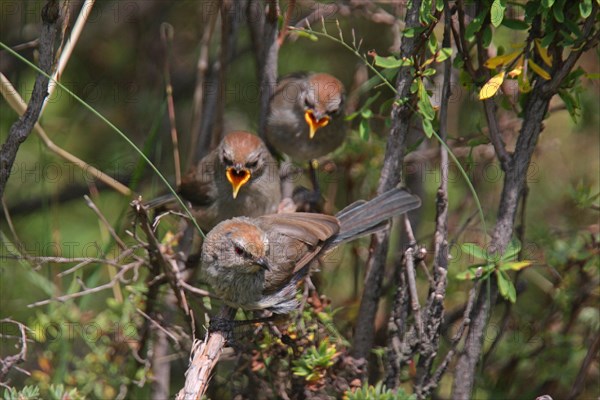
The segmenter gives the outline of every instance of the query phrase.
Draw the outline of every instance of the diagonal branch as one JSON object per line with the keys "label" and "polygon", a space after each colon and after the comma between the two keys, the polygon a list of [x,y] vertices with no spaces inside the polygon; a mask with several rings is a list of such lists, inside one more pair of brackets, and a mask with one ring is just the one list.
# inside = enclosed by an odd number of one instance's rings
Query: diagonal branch
{"label": "diagonal branch", "polygon": [[[11,127],[6,141],[0,149],[0,198],[3,197],[4,191],[20,146],[27,138],[31,132],[38,119],[45,99],[47,95],[49,78],[42,74],[38,74],[34,86],[29,104],[24,114]],[[40,36],[39,57],[39,63],[40,69],[49,75],[53,67],[55,42],[57,38],[60,26],[60,9],[58,0],[49,0],[43,8],[41,13],[43,22]]]}
{"label": "diagonal branch", "polygon": [[[352,354],[356,358],[366,358],[371,350],[374,338],[374,323],[380,297],[386,257],[388,249],[390,232],[389,228],[372,235],[370,250],[371,254],[367,263],[367,274],[365,280],[365,286],[356,324]],[[406,139],[410,126],[409,122],[413,113],[409,98],[411,84],[414,78],[409,67],[402,67],[399,71],[396,86],[398,94],[397,99],[405,100],[401,106],[394,106],[392,113],[392,128],[387,143],[385,156],[377,191],[380,194],[398,185],[402,177],[401,172],[405,150]],[[406,29],[420,27],[419,14],[421,0],[413,0],[406,15]],[[404,36],[402,44],[400,57],[410,58],[415,50],[418,38]]]}

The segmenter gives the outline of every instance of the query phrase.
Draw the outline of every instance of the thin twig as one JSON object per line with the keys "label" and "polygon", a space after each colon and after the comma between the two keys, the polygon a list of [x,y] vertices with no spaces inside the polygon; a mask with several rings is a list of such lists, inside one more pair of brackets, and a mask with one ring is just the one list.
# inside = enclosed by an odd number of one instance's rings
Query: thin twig
{"label": "thin twig", "polygon": [[140,260],[123,266],[111,280],[105,284],[92,288],[87,289],[71,294],[59,296],[53,298],[40,301],[29,304],[27,307],[31,308],[49,304],[53,302],[63,302],[84,296],[90,294],[95,293],[112,288],[116,284],[121,282],[127,284],[136,279],[129,280],[125,280],[124,276],[129,270],[134,270],[144,264]]}
{"label": "thin twig", "polygon": [[16,366],[20,363],[26,361],[27,353],[27,337],[26,333],[27,327],[21,323],[13,320],[9,318],[5,318],[0,320],[0,324],[4,323],[8,323],[15,324],[19,328],[20,334],[20,341],[21,343],[19,352],[16,355],[6,356],[0,360],[0,380],[4,385],[4,380],[9,371],[14,368],[19,371],[29,375],[29,373]]}
{"label": "thin twig", "polygon": [[88,195],[83,195],[87,205],[91,208],[100,220],[105,226],[105,227],[117,244],[122,251],[124,251],[127,249],[127,245],[123,242],[107,219],[90,198]]}
{"label": "thin twig", "polygon": [[168,112],[170,127],[171,138],[173,149],[173,158],[176,182],[176,186],[180,186],[181,182],[181,163],[179,151],[178,138],[176,123],[175,110],[173,96],[173,88],[171,83],[170,68],[171,44],[174,33],[174,27],[166,22],[161,25],[161,39],[166,51],[164,63],[165,93],[166,92]]}
{"label": "thin twig", "polygon": [[205,86],[209,64],[209,49],[218,14],[215,9],[216,1],[207,0],[203,4],[203,10],[207,10],[209,18],[205,23],[202,37],[200,41],[200,52],[196,68],[196,82],[194,91],[191,127],[191,134],[190,145],[187,157],[187,167],[188,169],[198,160],[194,157],[196,153],[198,145],[199,137],[202,131],[202,125],[203,111],[206,99]]}
{"label": "thin twig", "polygon": [[181,287],[179,276],[179,271],[176,260],[172,257],[167,257],[161,249],[161,245],[154,233],[148,218],[147,209],[140,199],[132,201],[131,205],[138,217],[142,229],[145,233],[148,241],[148,251],[151,265],[158,265],[167,277],[168,282],[172,289],[177,299],[179,307],[185,312],[185,315],[189,316],[189,308],[185,293]]}
{"label": "thin twig", "polygon": [[40,116],[42,115],[47,105],[49,100],[57,87],[56,82],[60,80],[75,47],[81,34],[94,5],[95,0],[86,0],[81,7],[80,12],[71,30],[70,36],[62,50],[54,72],[48,86],[48,94],[43,104],[40,112]]}

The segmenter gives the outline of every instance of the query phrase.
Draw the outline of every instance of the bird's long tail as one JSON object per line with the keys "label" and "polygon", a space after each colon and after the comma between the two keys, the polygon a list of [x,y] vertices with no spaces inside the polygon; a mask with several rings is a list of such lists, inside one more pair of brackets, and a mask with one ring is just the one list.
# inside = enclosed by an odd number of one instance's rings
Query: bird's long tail
{"label": "bird's long tail", "polygon": [[336,216],[340,222],[340,230],[337,236],[329,245],[331,247],[377,231],[383,228],[388,220],[393,217],[417,208],[421,206],[421,200],[416,196],[404,189],[394,188],[380,195],[369,201],[359,201],[351,204],[339,212]]}
{"label": "bird's long tail", "polygon": [[172,193],[168,193],[155,198],[148,201],[143,204],[148,207],[150,209],[159,209],[167,205],[174,203],[176,203],[176,199],[174,195]]}

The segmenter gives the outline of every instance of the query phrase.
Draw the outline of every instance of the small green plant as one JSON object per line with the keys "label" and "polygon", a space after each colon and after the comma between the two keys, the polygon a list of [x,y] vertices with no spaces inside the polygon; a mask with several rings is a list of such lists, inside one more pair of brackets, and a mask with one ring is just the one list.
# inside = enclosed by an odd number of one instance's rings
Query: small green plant
{"label": "small green plant", "polygon": [[35,386],[26,386],[20,391],[15,388],[11,388],[5,389],[3,396],[3,400],[35,400],[40,399],[39,392],[40,392],[39,387]]}
{"label": "small green plant", "polygon": [[378,382],[375,386],[364,384],[364,386],[353,391],[351,390],[346,391],[343,398],[346,400],[415,400],[416,398],[415,394],[409,395],[401,388],[395,390],[387,389],[382,382]]}
{"label": "small green plant", "polygon": [[463,252],[473,257],[484,260],[484,262],[469,266],[466,270],[458,274],[455,278],[463,280],[488,279],[493,272],[496,276],[499,290],[501,295],[513,303],[516,301],[516,289],[508,273],[509,270],[517,271],[532,265],[532,261],[527,260],[521,261],[514,261],[521,249],[521,245],[517,240],[513,240],[502,255],[495,252],[488,252],[474,243],[466,243],[462,244],[461,248]]}
{"label": "small green plant", "polygon": [[334,365],[335,361],[334,360],[339,356],[335,344],[331,344],[327,338],[320,343],[318,348],[314,346],[310,347],[298,360],[294,360],[292,370],[295,375],[303,377],[309,382],[313,383],[322,379],[325,375],[328,368]]}

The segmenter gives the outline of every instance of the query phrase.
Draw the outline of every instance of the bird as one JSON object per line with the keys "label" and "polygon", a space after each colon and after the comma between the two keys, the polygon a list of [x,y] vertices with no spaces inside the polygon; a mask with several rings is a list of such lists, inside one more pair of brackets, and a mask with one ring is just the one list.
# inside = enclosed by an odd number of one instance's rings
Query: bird
{"label": "bird", "polygon": [[341,244],[382,229],[390,218],[419,207],[421,200],[404,189],[394,188],[367,202],[359,201],[351,204],[334,216],[322,214],[297,212],[266,215],[254,218],[240,217],[224,221],[211,230],[203,243],[200,276],[228,306],[252,311],[267,310],[275,314],[287,314],[298,308],[296,294],[299,286],[317,260],[336,249]]}
{"label": "bird", "polygon": [[342,144],[346,135],[343,114],[343,107],[345,96],[345,87],[338,79],[327,73],[298,72],[284,77],[280,79],[271,98],[266,128],[266,140],[269,147],[273,148],[278,152],[286,154],[296,161],[303,162],[313,160],[332,152]]}
{"label": "bird", "polygon": [[[205,156],[182,177],[181,183],[177,190],[178,194],[191,205],[191,212],[203,232],[209,232],[215,225],[224,220],[239,216],[255,217],[276,212],[281,198],[279,170],[277,162],[272,156],[263,141],[257,136],[245,131],[233,131],[224,136],[218,147]],[[154,208],[175,202],[175,197],[170,194],[152,200],[145,204],[150,208]]]}

